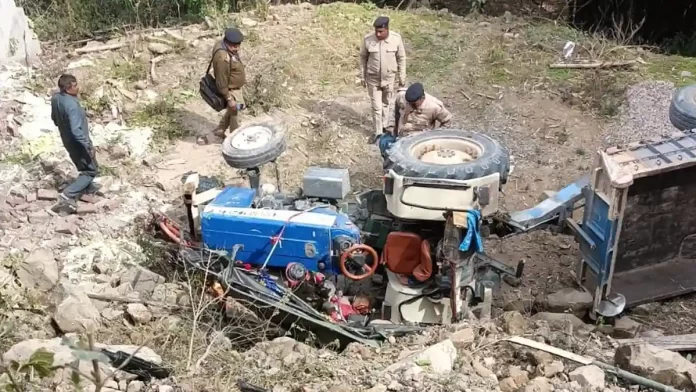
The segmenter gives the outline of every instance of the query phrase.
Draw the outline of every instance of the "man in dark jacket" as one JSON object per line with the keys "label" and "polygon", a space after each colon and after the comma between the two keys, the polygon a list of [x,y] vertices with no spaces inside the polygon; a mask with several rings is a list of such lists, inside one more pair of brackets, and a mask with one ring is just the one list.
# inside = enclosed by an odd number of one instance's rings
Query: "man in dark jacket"
{"label": "man in dark jacket", "polygon": [[79,173],[78,177],[61,193],[59,203],[54,209],[66,207],[71,210],[76,210],[76,202],[78,198],[89,190],[96,190],[92,183],[97,173],[97,164],[93,145],[89,133],[88,123],[85,111],[82,107],[77,97],[79,90],[77,79],[73,75],[65,74],[60,76],[58,82],[59,92],[54,95],[51,100],[52,112],[51,116],[54,124],[58,127],[63,144]]}

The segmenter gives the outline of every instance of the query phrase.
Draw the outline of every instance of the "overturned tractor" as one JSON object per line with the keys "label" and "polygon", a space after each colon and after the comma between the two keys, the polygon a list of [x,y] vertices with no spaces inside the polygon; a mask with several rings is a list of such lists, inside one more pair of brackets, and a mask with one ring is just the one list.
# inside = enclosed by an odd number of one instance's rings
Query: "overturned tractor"
{"label": "overturned tractor", "polygon": [[[277,324],[315,326],[344,341],[357,340],[373,346],[378,338],[430,324],[447,324],[490,311],[490,298],[502,280],[516,282],[523,272],[523,264],[511,267],[491,259],[483,251],[482,237],[492,234],[501,237],[548,227],[574,234],[580,243],[579,282],[596,295],[592,315],[617,316],[627,306],[694,291],[696,282],[687,275],[675,276],[676,271],[696,265],[689,247],[696,229],[689,225],[687,193],[693,199],[695,191],[684,178],[696,161],[696,139],[692,132],[680,132],[671,138],[598,152],[594,171],[530,209],[503,215],[498,211],[498,196],[512,168],[507,148],[485,135],[457,130],[436,130],[399,139],[388,152],[382,189],[362,192],[351,199],[348,170],[311,167],[305,173],[302,191],[295,194],[278,192],[272,184],[261,185],[258,166],[276,161],[286,143],[282,129],[268,125],[256,125],[237,130],[224,141],[223,153],[229,165],[248,171],[250,186],[207,190],[197,194],[198,175],[191,175],[185,185],[189,237],[160,216],[159,224],[172,240],[186,245],[183,258],[200,267],[202,251],[217,259],[214,274],[230,295],[274,307]],[[647,289],[652,275],[651,270],[664,277],[661,284]],[[572,211],[585,207],[582,221],[572,220]],[[672,240],[648,245],[656,237],[672,236]],[[673,222],[681,220],[685,225],[667,224],[669,216]],[[657,199],[665,201],[655,209]]]}

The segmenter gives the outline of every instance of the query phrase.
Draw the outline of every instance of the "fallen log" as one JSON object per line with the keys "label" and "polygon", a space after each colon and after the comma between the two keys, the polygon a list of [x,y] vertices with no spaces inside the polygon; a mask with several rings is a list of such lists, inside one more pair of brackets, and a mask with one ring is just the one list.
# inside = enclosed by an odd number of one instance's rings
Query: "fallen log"
{"label": "fallen log", "polygon": [[145,39],[150,42],[152,42],[164,44],[173,47],[177,45],[176,42],[173,42],[164,38],[159,37],[155,36],[145,36]]}
{"label": "fallen log", "polygon": [[83,54],[96,52],[113,50],[122,48],[127,44],[125,43],[114,43],[116,44],[112,44],[95,47],[85,47],[76,49],[75,52],[77,54]]}
{"label": "fallen log", "polygon": [[617,342],[622,345],[627,344],[639,344],[644,343],[652,345],[662,349],[673,351],[696,351],[696,334],[685,334],[681,335],[664,336],[645,338],[621,339],[617,339]]}
{"label": "fallen log", "polygon": [[186,40],[183,36],[176,32],[166,29],[164,29],[165,34],[171,38],[177,41],[186,42]]}
{"label": "fallen log", "polygon": [[639,62],[636,60],[628,60],[626,61],[603,62],[585,63],[560,63],[550,64],[548,68],[555,69],[597,69],[614,68],[630,66],[637,64]]}

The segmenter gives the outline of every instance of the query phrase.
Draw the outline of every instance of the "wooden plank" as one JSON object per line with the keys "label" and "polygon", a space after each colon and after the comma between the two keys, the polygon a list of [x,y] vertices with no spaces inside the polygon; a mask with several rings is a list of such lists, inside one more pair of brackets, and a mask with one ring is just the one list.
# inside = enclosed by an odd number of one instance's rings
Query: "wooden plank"
{"label": "wooden plank", "polygon": [[220,194],[224,190],[218,189],[213,188],[193,196],[193,205],[196,206],[208,202],[212,200]]}
{"label": "wooden plank", "polygon": [[589,365],[595,362],[593,359],[572,353],[568,351],[557,348],[544,343],[517,336],[509,338],[505,340],[509,341],[509,342],[525,346],[547,352],[554,355],[585,365]]}
{"label": "wooden plank", "polygon": [[696,351],[696,334],[685,334],[683,335],[664,336],[645,338],[623,339],[617,339],[617,342],[622,345],[627,344],[641,344],[643,343],[652,345],[662,349],[673,351]]}

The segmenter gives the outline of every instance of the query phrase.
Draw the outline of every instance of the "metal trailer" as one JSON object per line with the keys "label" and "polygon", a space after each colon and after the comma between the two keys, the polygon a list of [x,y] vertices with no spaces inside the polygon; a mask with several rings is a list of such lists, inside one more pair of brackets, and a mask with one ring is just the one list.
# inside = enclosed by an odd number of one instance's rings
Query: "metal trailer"
{"label": "metal trailer", "polygon": [[[581,261],[578,265],[577,277],[580,283],[594,295],[594,310],[605,316],[607,301],[612,305],[616,298],[624,298],[626,307],[662,300],[696,291],[696,130],[674,133],[670,138],[633,143],[623,148],[614,147],[598,152],[588,185],[582,191],[585,201],[584,213],[581,221],[577,222],[568,216],[565,220],[579,243]],[[624,306],[618,306],[612,313],[622,312]]]}

